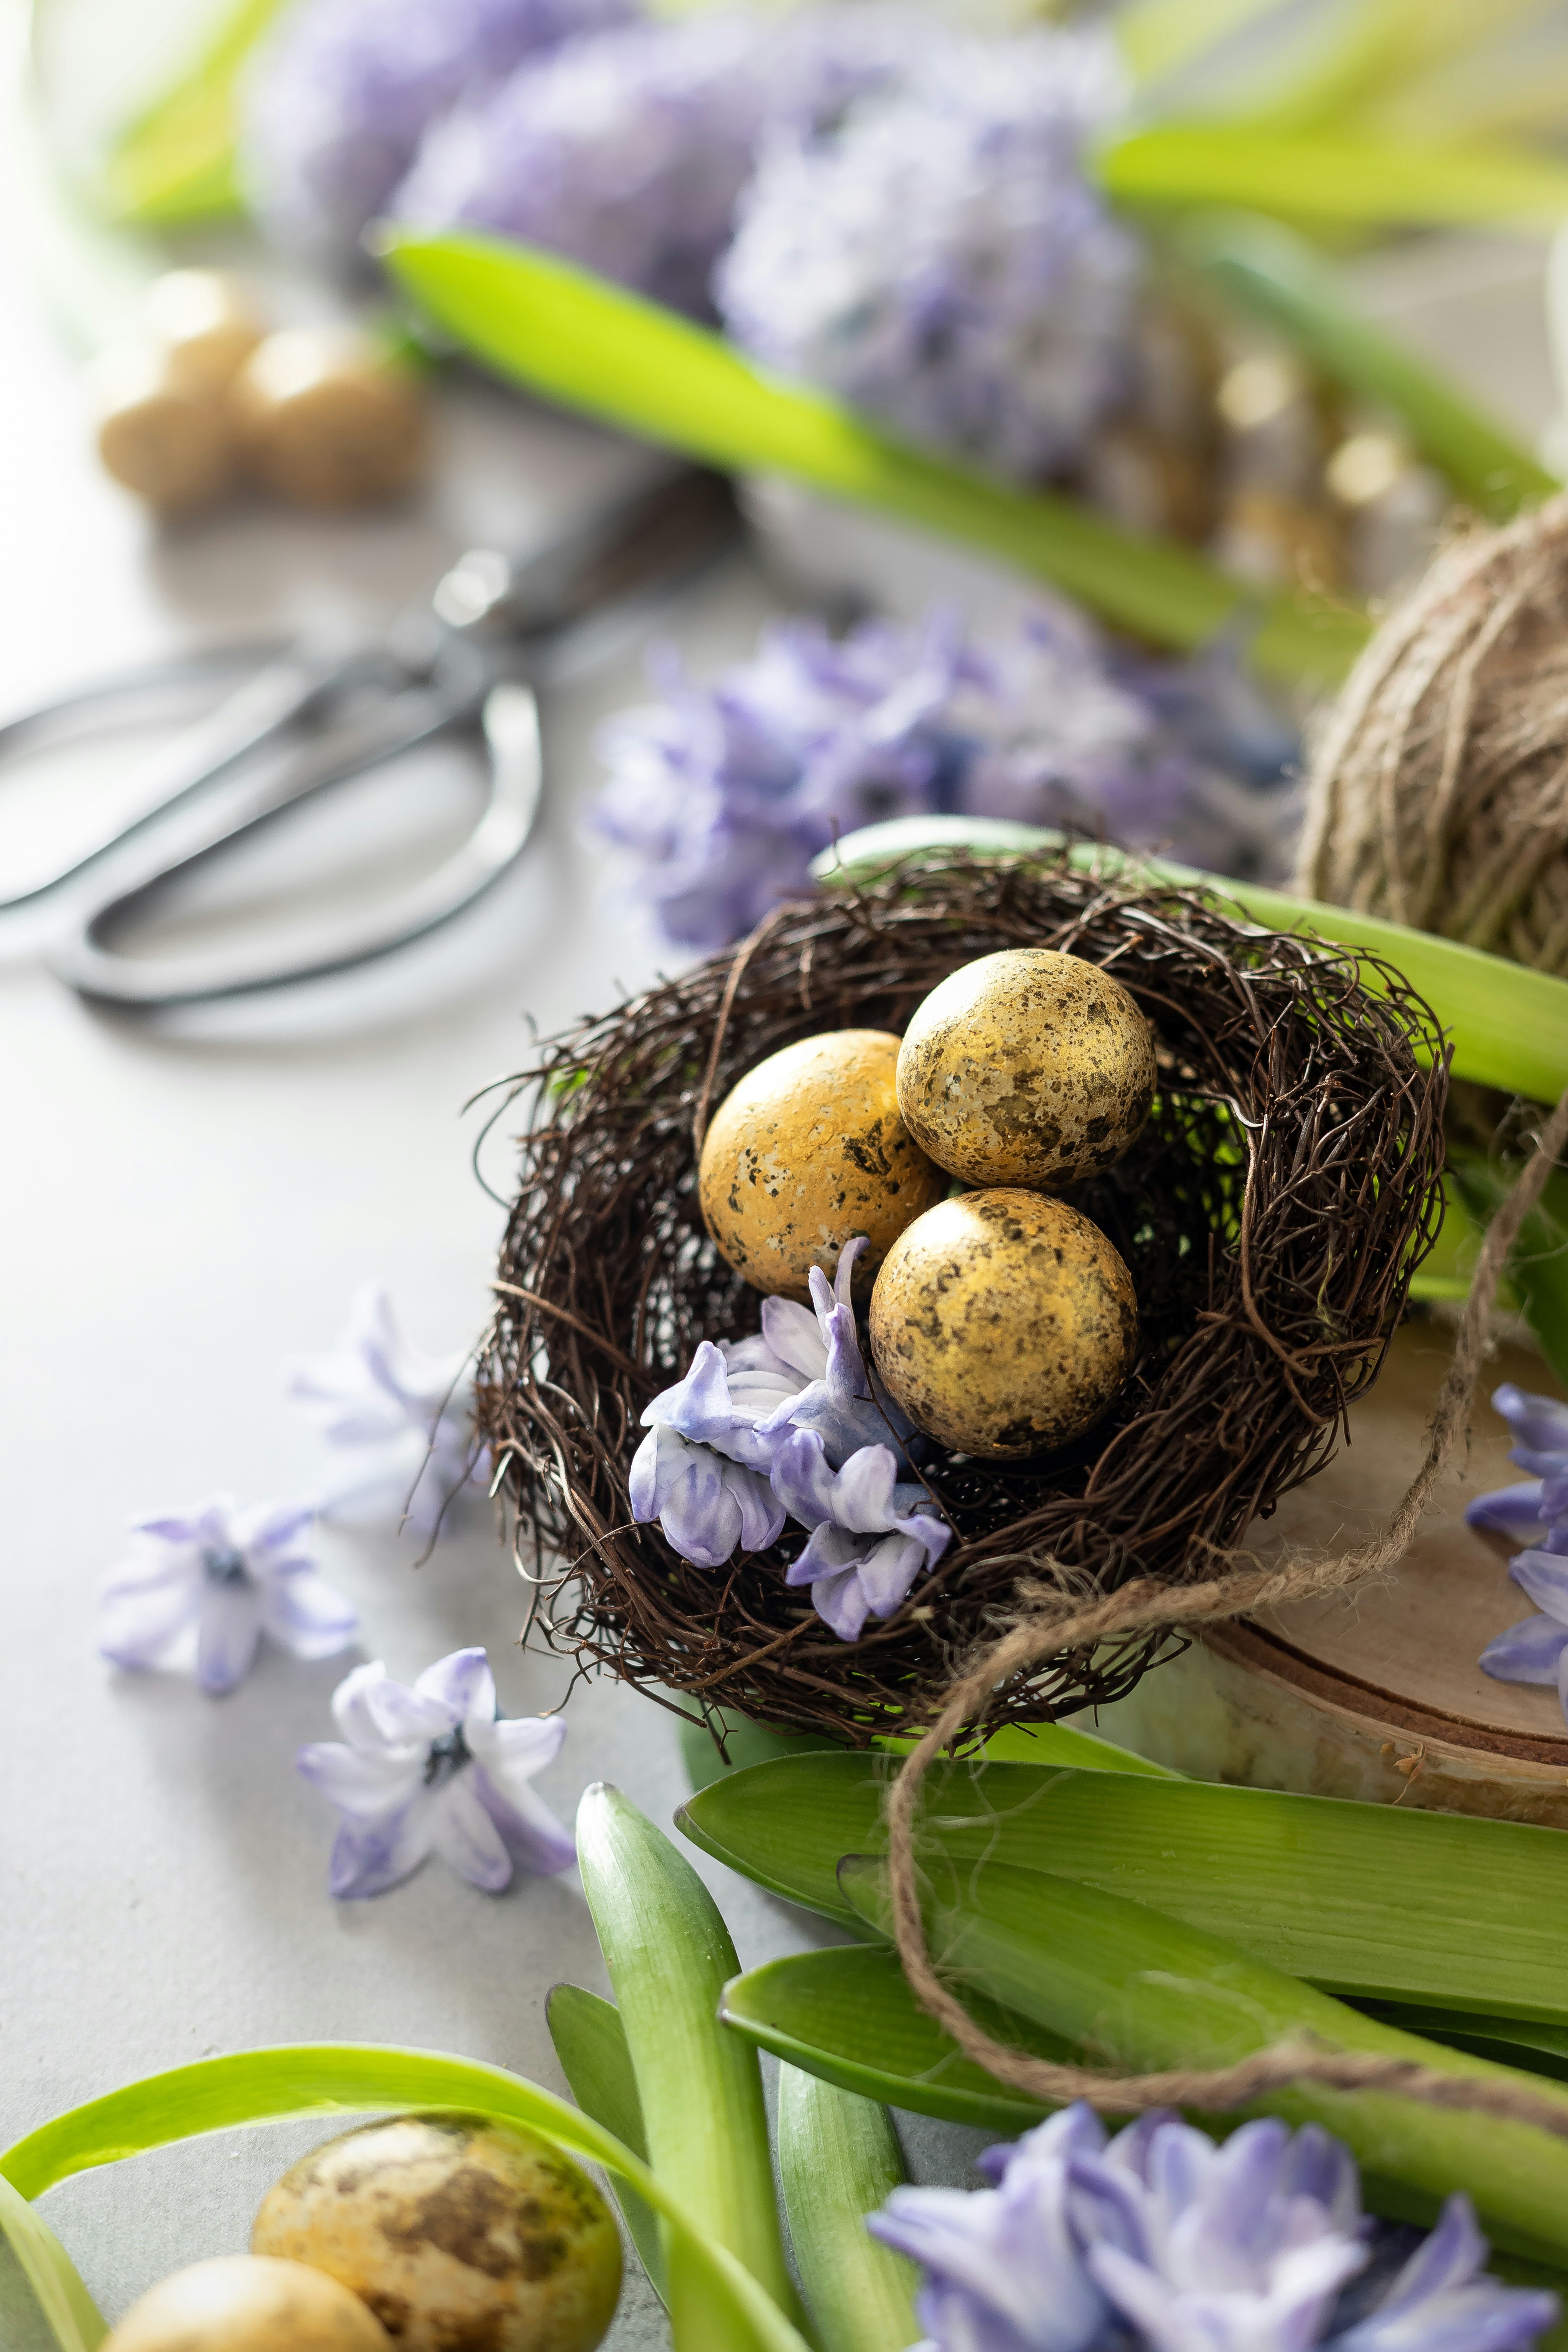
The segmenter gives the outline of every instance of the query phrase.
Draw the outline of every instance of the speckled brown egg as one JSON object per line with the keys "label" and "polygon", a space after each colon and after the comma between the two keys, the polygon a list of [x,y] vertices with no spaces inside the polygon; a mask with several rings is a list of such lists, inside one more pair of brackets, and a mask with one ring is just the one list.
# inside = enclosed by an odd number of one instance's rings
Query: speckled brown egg
{"label": "speckled brown egg", "polygon": [[813,1265],[832,1275],[844,1243],[862,1234],[869,1243],[857,1269],[857,1288],[867,1286],[895,1237],[948,1190],[948,1180],[913,1142],[900,1114],[895,1084],[900,1041],[889,1033],[849,1029],[812,1037],[780,1050],[748,1073],[721,1104],[708,1129],[700,1163],[700,1198],[707,1227],[722,1255],[759,1291],[805,1300]]}
{"label": "speckled brown egg", "polygon": [[1136,1139],[1147,1119],[1155,1083],[1155,1063],[1148,1025],[1130,993],[1118,981],[1083,959],[1045,948],[998,951],[965,965],[937,986],[917,1008],[903,1041],[898,1066],[898,1099],[905,1124],[922,1150],[940,1165],[973,1185],[1061,1189],[1107,1170]]}
{"label": "speckled brown egg", "polygon": [[400,2352],[587,2352],[599,2344],[614,2317],[622,2282],[619,2233],[604,2197],[574,2162],[534,2133],[468,2115],[428,2113],[373,2123],[327,2143],[294,2166],[265,2197],[253,2229],[252,2250],[311,2264],[352,2289],[374,2314]]}
{"label": "speckled brown egg", "polygon": [[875,1363],[887,1390],[917,1426],[957,1452],[1003,1459],[1059,1448],[1089,1431],[1110,1409],[1132,1367],[1139,1333],[1132,1280],[1118,1252],[1096,1225],[1067,1204],[1040,1193],[1007,1187],[960,1195],[931,1209],[894,1242],[877,1281],[870,1307],[869,1337]]}
{"label": "speckled brown egg", "polygon": [[161,2281],[134,2304],[101,2347],[101,2352],[390,2352],[387,2334],[360,2299],[334,2279],[300,2263],[234,2255],[200,2262]]}

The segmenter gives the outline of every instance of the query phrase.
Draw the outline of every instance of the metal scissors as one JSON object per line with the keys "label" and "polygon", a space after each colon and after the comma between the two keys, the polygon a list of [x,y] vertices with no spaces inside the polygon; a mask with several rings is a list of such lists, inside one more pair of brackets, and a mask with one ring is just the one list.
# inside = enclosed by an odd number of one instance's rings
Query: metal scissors
{"label": "metal scissors", "polygon": [[[604,510],[519,564],[490,550],[472,549],[441,579],[428,604],[403,614],[379,643],[310,641],[208,649],[87,686],[0,726],[0,763],[90,711],[241,673],[211,713],[164,750],[117,826],[26,890],[0,899],[0,914],[46,900],[113,857],[112,894],[77,910],[47,953],[50,969],[89,1000],[145,1010],[249,993],[344,971],[400,949],[462,913],[515,864],[531,834],[543,781],[535,688],[563,639],[583,623],[690,577],[731,544],[740,526],[728,485],[721,476],[689,468]],[[434,871],[369,914],[347,917],[289,959],[271,962],[231,948],[160,960],[119,952],[114,940],[203,862],[228,852],[303,801],[453,731],[481,737],[489,759],[485,805],[468,837]]]}

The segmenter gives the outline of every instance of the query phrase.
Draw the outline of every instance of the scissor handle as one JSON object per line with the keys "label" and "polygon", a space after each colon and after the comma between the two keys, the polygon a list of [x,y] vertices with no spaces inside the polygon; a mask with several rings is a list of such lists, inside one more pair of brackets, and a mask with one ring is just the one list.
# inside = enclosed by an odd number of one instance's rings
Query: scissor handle
{"label": "scissor handle", "polygon": [[432,704],[426,725],[407,724],[378,754],[367,757],[363,744],[344,750],[331,771],[321,765],[297,785],[147,880],[102,905],[52,950],[47,961],[55,973],[90,1002],[146,1011],[258,992],[346,971],[396,950],[461,914],[509,871],[527,844],[535,819],[542,788],[542,764],[536,700],[528,686],[510,682],[492,686],[484,698],[480,722],[489,754],[489,789],[483,813],[464,844],[434,872],[366,917],[334,925],[331,939],[286,963],[260,962],[237,952],[153,960],[122,955],[111,945],[113,934],[174,880],[313,791],[413,746],[455,722],[451,708]]}

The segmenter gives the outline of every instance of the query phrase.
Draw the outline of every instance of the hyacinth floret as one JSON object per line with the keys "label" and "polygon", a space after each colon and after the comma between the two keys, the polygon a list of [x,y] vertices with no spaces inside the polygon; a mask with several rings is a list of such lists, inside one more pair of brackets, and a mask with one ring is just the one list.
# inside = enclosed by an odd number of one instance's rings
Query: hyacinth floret
{"label": "hyacinth floret", "polygon": [[987,2190],[899,2188],[868,2224],[876,2237],[922,2265],[917,2313],[928,2336],[917,2352],[1527,2352],[1558,2315],[1555,2295],[1506,2286],[1483,2273],[1489,2250],[1465,2196],[1451,2196],[1429,2237],[1364,2220],[1354,2163],[1346,2150],[1316,2125],[1293,2133],[1274,2118],[1246,2123],[1221,2147],[1170,2114],[1151,2113],[1110,2139],[1099,2119],[1081,2103],[979,2160]]}
{"label": "hyacinth floret", "polygon": [[780,131],[769,140],[738,212],[735,236],[714,278],[720,311],[731,336],[766,364],[826,387],[915,442],[953,453],[1016,479],[1033,480],[1069,463],[1120,389],[1139,265],[1136,242],[1112,217],[1085,173],[1084,148],[1124,102],[1111,48],[1098,33],[1036,31],[1005,40],[929,38],[912,52],[908,79],[850,107],[831,131]]}
{"label": "hyacinth floret", "polygon": [[1509,1573],[1542,1612],[1520,1622],[1494,1639],[1481,1654],[1479,1665],[1496,1678],[1557,1685],[1564,1714],[1568,1717],[1568,1405],[1505,1382],[1492,1396],[1493,1408],[1506,1420],[1516,1441],[1509,1458],[1528,1474],[1522,1481],[1479,1496],[1467,1508],[1469,1525],[1505,1535],[1525,1547],[1510,1561]]}
{"label": "hyacinth floret", "polygon": [[265,228],[279,244],[321,264],[339,265],[355,256],[362,233],[407,172],[425,129],[467,93],[508,74],[525,58],[631,15],[627,0],[297,0],[258,47],[245,82],[239,166],[247,194]]}
{"label": "hyacinth floret", "polygon": [[1213,871],[1256,873],[1281,855],[1287,826],[1284,792],[1256,789],[1251,781],[1271,754],[1276,785],[1292,743],[1241,676],[1236,646],[1212,647],[1200,665],[1129,663],[1072,609],[1043,600],[1014,638],[997,646],[975,644],[953,614],[938,608],[910,625],[869,619],[836,639],[817,620],[782,621],[764,631],[755,654],[704,689],[688,681],[672,656],[657,656],[652,674],[660,699],[609,721],[599,740],[607,778],[589,819],[590,837],[616,854],[626,886],[669,942],[710,952],[743,937],[777,901],[807,887],[811,858],[856,827],[900,815],[960,813],[1047,824],[1134,848],[1162,848]]}

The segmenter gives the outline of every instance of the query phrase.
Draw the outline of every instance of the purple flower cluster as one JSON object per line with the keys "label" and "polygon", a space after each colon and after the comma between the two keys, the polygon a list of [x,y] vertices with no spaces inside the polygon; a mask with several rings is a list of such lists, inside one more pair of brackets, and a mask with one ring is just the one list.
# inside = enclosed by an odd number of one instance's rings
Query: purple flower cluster
{"label": "purple flower cluster", "polygon": [[434,1852],[471,1885],[496,1894],[510,1884],[514,1858],[534,1872],[553,1873],[569,1868],[576,1857],[573,1838],[529,1785],[532,1777],[557,1756],[567,1728],[560,1717],[506,1720],[498,1716],[494,1684],[484,1649],[469,1647],[436,1662],[409,1688],[392,1680],[380,1662],[358,1667],[339,1685],[331,1703],[342,1740],[310,1744],[299,1751],[299,1769],[343,1815],[329,1867],[331,1893],[344,1899],[372,1896],[402,1881]]}
{"label": "purple flower cluster", "polygon": [[905,81],[851,108],[830,132],[775,133],[763,152],[714,283],[721,313],[732,337],[768,364],[826,386],[907,436],[1026,480],[1068,463],[1119,388],[1137,277],[1139,251],[1087,179],[1082,151],[1122,100],[1111,48],[1099,36],[1039,30],[1005,41],[925,37],[912,51]]}
{"label": "purple flower cluster", "polygon": [[776,1297],[763,1301],[761,1332],[738,1342],[701,1342],[683,1380],[654,1399],[641,1417],[648,1433],[634,1456],[629,1483],[633,1516],[640,1524],[658,1519],[672,1546],[700,1567],[720,1567],[736,1549],[763,1550],[778,1538],[789,1517],[812,1532],[785,1579],[791,1586],[810,1585],[813,1606],[842,1640],[858,1639],[868,1615],[885,1620],[901,1604],[916,1578],[941,1558],[952,1534],[919,1481],[899,1477],[911,1426],[872,1386],[858,1338],[850,1287],[854,1265],[866,1244],[859,1236],[842,1250],[833,1286],[817,1268],[810,1274],[813,1309]]}
{"label": "purple flower cluster", "polygon": [[247,77],[241,149],[241,174],[261,222],[281,245],[334,267],[354,257],[362,232],[406,173],[426,128],[473,87],[491,84],[527,58],[629,16],[628,0],[298,0],[258,49]]}
{"label": "purple flower cluster", "polygon": [[917,2352],[1527,2352],[1558,2315],[1554,2294],[1510,2288],[1483,2274],[1488,2248],[1464,2196],[1450,2197],[1435,2231],[1412,2246],[1415,2231],[1377,2228],[1362,2219],[1356,2168],[1345,2148],[1313,2125],[1294,2134],[1274,2119],[1247,2123],[1221,2147],[1171,2115],[1148,2115],[1110,2140],[1092,2111],[1079,2104],[979,2160],[992,2189],[975,2192],[900,2187],[868,2224],[876,2237],[921,2263],[926,2275],[916,2307],[928,2338]]}
{"label": "purple flower cluster", "polygon": [[1507,1422],[1516,1440],[1510,1460],[1529,1474],[1523,1481],[1478,1497],[1467,1509],[1469,1525],[1507,1534],[1526,1546],[1510,1562],[1509,1573],[1543,1613],[1524,1620],[1496,1638],[1480,1656],[1481,1668],[1497,1678],[1554,1685],[1568,1716],[1568,1405],[1526,1392],[1509,1382],[1493,1393],[1492,1406]]}
{"label": "purple flower cluster", "polygon": [[1216,646],[1199,663],[1157,665],[1117,656],[1079,614],[1043,604],[1014,643],[983,649],[942,611],[910,627],[870,620],[835,640],[818,622],[792,620],[766,630],[755,655],[705,690],[689,684],[668,657],[655,671],[662,699],[614,719],[600,736],[607,778],[589,820],[592,837],[619,853],[630,885],[670,942],[710,951],[742,937],[775,902],[805,886],[811,859],[837,835],[894,815],[958,812],[1050,824],[1138,848],[1163,848],[1210,869],[1245,874],[1268,868],[1281,855],[1289,815],[1279,780],[1295,744],[1243,679],[1232,648]]}
{"label": "purple flower cluster", "polygon": [[888,75],[908,45],[910,24],[870,7],[774,23],[731,14],[631,26],[573,42],[460,105],[431,129],[391,206],[398,217],[429,228],[472,226],[543,246],[694,316],[710,314],[710,280],[766,125],[795,121],[811,126],[835,115],[855,92]]}
{"label": "purple flower cluster", "polygon": [[185,1510],[160,1513],[132,1524],[132,1553],[107,1574],[99,1591],[98,1650],[110,1663],[132,1671],[188,1666],[209,1696],[227,1694],[248,1674],[263,1634],[294,1656],[312,1661],[336,1654],[354,1641],[359,1623],[352,1604],[317,1573],[306,1538],[314,1513],[312,1506],[280,1503],[246,1506],[224,1493]]}

